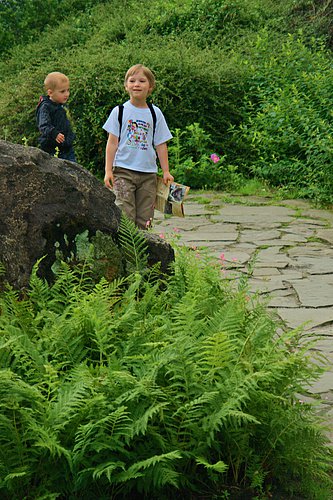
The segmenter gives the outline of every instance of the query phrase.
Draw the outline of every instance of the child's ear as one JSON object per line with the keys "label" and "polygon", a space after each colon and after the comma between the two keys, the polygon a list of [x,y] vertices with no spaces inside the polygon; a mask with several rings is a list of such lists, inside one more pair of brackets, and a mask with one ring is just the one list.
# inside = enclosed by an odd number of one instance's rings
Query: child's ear
{"label": "child's ear", "polygon": [[52,90],[51,89],[47,89],[47,95],[50,97],[52,94]]}

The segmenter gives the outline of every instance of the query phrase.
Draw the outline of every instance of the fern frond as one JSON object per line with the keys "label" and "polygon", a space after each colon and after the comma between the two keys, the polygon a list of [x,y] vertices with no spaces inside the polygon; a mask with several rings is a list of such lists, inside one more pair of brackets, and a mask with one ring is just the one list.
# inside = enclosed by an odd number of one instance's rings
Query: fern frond
{"label": "fern frond", "polygon": [[146,433],[149,420],[151,420],[156,414],[161,413],[162,409],[169,405],[166,401],[165,403],[162,403],[156,404],[150,407],[145,411],[143,415],[135,420],[133,424],[133,436]]}
{"label": "fern frond", "polygon": [[158,463],[178,460],[182,458],[182,454],[179,450],[175,450],[167,453],[166,454],[154,455],[144,460],[139,461],[132,465],[128,468],[127,472],[131,474],[136,473],[149,468],[153,468]]}
{"label": "fern frond", "polygon": [[100,464],[94,468],[92,476],[94,480],[98,480],[99,479],[103,476],[105,475],[110,484],[114,481],[114,477],[115,471],[119,470],[117,469],[125,470],[125,463],[121,461],[117,460],[119,461],[108,461],[104,463],[104,462]]}
{"label": "fern frond", "polygon": [[196,463],[200,465],[204,465],[205,469],[212,470],[219,473],[225,473],[228,469],[229,468],[228,464],[224,463],[223,461],[219,461],[214,464],[209,463],[204,457],[196,457]]}
{"label": "fern frond", "polygon": [[118,236],[120,244],[127,262],[131,264],[133,270],[137,272],[142,272],[147,267],[148,255],[148,244],[143,232],[139,230],[131,220],[122,212],[119,228]]}
{"label": "fern frond", "polygon": [[35,380],[39,378],[40,374],[44,372],[44,365],[46,361],[44,353],[41,353],[38,346],[30,337],[19,328],[9,324],[6,328],[6,333],[2,340],[0,354],[1,363],[1,368],[9,367],[17,372],[18,374],[28,376]]}
{"label": "fern frond", "polygon": [[49,286],[46,280],[37,276],[40,264],[44,258],[44,257],[36,262],[33,266],[29,282],[28,296],[31,302],[34,306],[34,311],[40,310],[47,307],[51,295]]}
{"label": "fern frond", "polygon": [[81,460],[86,453],[91,452],[100,452],[103,450],[119,450],[123,449],[127,440],[130,439],[131,433],[131,420],[125,407],[120,407],[111,412],[107,416],[80,426],[76,434],[75,440],[75,444],[73,449],[75,461]]}
{"label": "fern frond", "polygon": [[81,286],[82,282],[82,273],[80,274],[76,269],[72,269],[69,265],[64,262],[61,262],[54,284],[50,288],[51,297],[48,304],[50,309],[55,312],[60,313],[68,306],[74,302],[77,302],[86,292],[83,286]]}
{"label": "fern frond", "polygon": [[49,453],[51,458],[59,459],[63,457],[66,459],[70,467],[72,466],[72,461],[71,452],[63,446],[61,445],[59,436],[53,429],[48,426],[43,426],[40,422],[31,424],[28,429],[33,437],[33,444],[34,448],[38,448],[41,450],[43,455],[46,450]]}
{"label": "fern frond", "polygon": [[83,366],[79,366],[71,371],[68,380],[60,385],[56,384],[57,390],[52,393],[52,401],[46,414],[45,417],[49,425],[54,429],[61,430],[70,425],[72,419],[76,417],[85,406],[86,402],[89,397],[94,384],[93,378],[87,368]]}
{"label": "fern frond", "polygon": [[[198,363],[207,381],[212,383],[225,377],[225,374],[233,364],[236,347],[234,342],[225,331],[220,331],[214,332],[214,328],[212,333],[203,338],[198,359]],[[210,322],[207,326],[207,330],[210,330]]]}

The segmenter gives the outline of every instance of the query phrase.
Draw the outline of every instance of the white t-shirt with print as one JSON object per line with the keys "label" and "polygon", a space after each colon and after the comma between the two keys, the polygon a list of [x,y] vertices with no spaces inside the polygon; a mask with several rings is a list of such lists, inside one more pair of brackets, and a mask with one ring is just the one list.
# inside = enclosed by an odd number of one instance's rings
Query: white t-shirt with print
{"label": "white t-shirt with print", "polygon": [[[120,136],[120,140],[114,161],[114,166],[126,168],[137,171],[148,173],[157,173],[156,154],[153,144],[153,120],[151,112],[149,108],[138,108],[128,101],[124,103],[122,123],[122,128]],[[168,127],[163,114],[159,108],[154,105],[154,109],[156,114],[156,127],[154,137],[154,146],[164,143],[171,139],[172,135]],[[118,119],[119,111],[118,105],[111,112],[107,120],[103,126],[103,129],[117,137],[119,136],[119,123]]]}

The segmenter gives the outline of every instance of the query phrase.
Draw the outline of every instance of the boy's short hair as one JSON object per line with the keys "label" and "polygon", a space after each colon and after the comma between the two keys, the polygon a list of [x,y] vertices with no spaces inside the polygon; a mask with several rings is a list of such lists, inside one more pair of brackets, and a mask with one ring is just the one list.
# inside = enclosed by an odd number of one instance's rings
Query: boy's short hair
{"label": "boy's short hair", "polygon": [[53,91],[54,90],[55,90],[57,86],[61,83],[69,82],[69,78],[64,74],[60,72],[50,72],[46,77],[44,81],[44,87],[46,91],[49,89]]}
{"label": "boy's short hair", "polygon": [[147,67],[141,64],[136,64],[129,68],[125,75],[124,84],[126,86],[128,79],[141,70],[147,79],[152,90],[155,88],[156,80],[155,82],[155,77],[152,71]]}

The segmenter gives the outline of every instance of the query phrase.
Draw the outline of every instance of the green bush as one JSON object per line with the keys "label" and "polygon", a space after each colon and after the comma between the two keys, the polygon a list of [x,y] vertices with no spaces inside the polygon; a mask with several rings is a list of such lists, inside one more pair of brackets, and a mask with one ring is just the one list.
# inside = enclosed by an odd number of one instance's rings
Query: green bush
{"label": "green bush", "polygon": [[19,0],[7,0],[0,3],[0,31],[1,59],[5,59],[13,48],[18,45],[23,45],[33,40],[43,32],[47,28],[56,26],[70,14],[72,16],[80,12],[89,10],[94,5],[99,2],[89,0]]}
{"label": "green bush", "polygon": [[309,48],[302,39],[290,36],[273,56],[269,33],[262,33],[257,40],[257,58],[251,61],[255,75],[251,92],[252,105],[244,111],[244,120],[239,129],[240,138],[246,141],[252,163],[248,163],[248,167],[258,176],[267,180],[273,185],[298,189],[301,195],[322,201],[332,203],[333,182],[331,173],[333,160],[333,126],[331,104],[333,77],[331,60],[322,44],[314,42]]}
{"label": "green bush", "polygon": [[[35,30],[34,40],[25,47],[17,44],[0,62],[0,137],[20,144],[24,137],[29,145],[37,145],[37,133],[34,114],[45,76],[50,71],[58,70],[68,74],[71,84],[70,112],[77,135],[76,152],[80,163],[99,176],[103,176],[106,133],[101,129],[111,108],[127,99],[123,86],[123,76],[130,65],[141,62],[151,67],[157,75],[157,87],[152,96],[154,103],[161,108],[171,129],[180,131],[184,155],[182,166],[176,162],[176,172],[194,186],[227,189],[226,177],[235,185],[244,177],[256,176],[272,184],[324,203],[332,203],[332,118],[331,114],[332,56],[325,49],[324,42],[310,39],[308,29],[305,34],[287,35],[299,25],[301,17],[298,7],[307,8],[303,0],[279,2],[249,0],[228,2],[187,0],[151,1],[142,13],[142,6],[132,0],[103,2],[93,7],[88,3],[84,12],[81,1],[77,0],[59,25],[52,25],[54,2],[50,2],[50,22],[38,38]],[[188,135],[188,128],[197,124],[211,140],[201,155],[194,154]],[[33,5],[40,5],[36,0],[30,0],[14,6],[13,17],[29,10],[24,30],[32,37],[31,13]],[[215,175],[210,170],[209,155],[213,152],[222,155],[226,176],[215,169]],[[41,8],[35,23],[46,14]],[[325,16],[324,7],[320,10],[316,1],[315,8]]]}
{"label": "green bush", "polygon": [[0,294],[0,493],[2,499],[43,498],[118,499],[130,497],[156,499],[200,497],[218,498],[271,497],[291,498],[298,495],[305,499],[331,499],[331,457],[318,416],[311,405],[299,401],[307,385],[317,379],[322,371],[309,348],[314,344],[299,331],[283,331],[256,300],[250,300],[245,287],[235,291],[222,279],[220,266],[201,259],[191,251],[179,247],[173,271],[161,283],[154,275],[134,273],[123,279],[109,283],[104,279],[95,285],[88,274],[62,266],[52,287],[36,276],[36,268],[24,298],[10,289]]}
{"label": "green bush", "polygon": [[[143,28],[149,21],[149,13],[153,16],[160,3],[154,1],[143,18],[140,9],[132,1],[126,6],[128,14],[124,17],[122,3],[100,5],[87,14],[81,16],[74,22],[65,22],[55,28],[44,33],[42,42],[32,44],[21,51],[15,48],[15,58],[1,65],[2,80],[0,84],[0,136],[14,142],[21,142],[22,136],[26,136],[30,145],[37,145],[37,135],[34,113],[45,75],[49,72],[56,69],[69,75],[71,82],[71,96],[69,105],[77,135],[77,155],[80,163],[96,173],[103,170],[106,134],[101,130],[111,108],[127,98],[123,88],[124,75],[129,66],[140,61],[151,67],[157,75],[157,87],[152,99],[163,111],[171,128],[183,128],[197,122],[214,137],[216,143],[224,141],[230,122],[239,120],[239,109],[243,92],[238,68],[233,67],[230,57],[217,47],[204,49],[181,37],[161,37],[153,33],[142,36]],[[50,52],[44,49],[49,46],[56,47]],[[167,6],[169,13],[176,1]]]}
{"label": "green bush", "polygon": [[198,123],[195,123],[186,127],[185,130],[176,129],[173,133],[174,137],[169,146],[169,156],[171,169],[176,181],[189,186],[194,189],[205,189],[210,188],[220,190],[225,190],[238,189],[244,181],[243,176],[239,173],[237,168],[227,163],[225,155],[218,156],[216,153],[212,153],[212,141],[211,136],[200,127]]}

